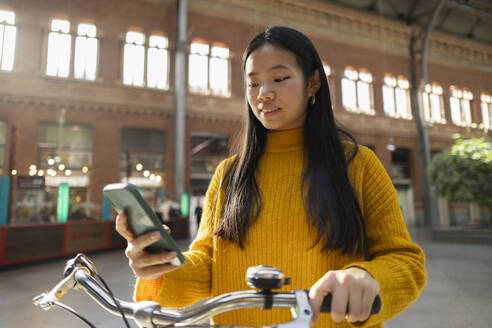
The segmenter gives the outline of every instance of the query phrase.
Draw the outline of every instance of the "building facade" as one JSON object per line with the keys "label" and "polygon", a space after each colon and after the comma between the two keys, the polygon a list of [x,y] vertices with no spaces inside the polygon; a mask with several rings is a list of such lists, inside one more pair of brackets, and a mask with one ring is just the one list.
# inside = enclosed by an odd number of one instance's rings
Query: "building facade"
{"label": "building facade", "polygon": [[[61,183],[69,186],[69,220],[99,219],[103,211],[102,187],[108,183],[128,181],[140,187],[145,197],[156,207],[164,194],[174,194],[174,41],[176,34],[176,1],[110,0],[104,1],[25,0],[21,1],[0,1],[0,30],[2,34],[0,69],[0,109],[1,175],[10,176],[10,195],[9,224],[56,222],[57,199]],[[410,74],[408,47],[410,29],[405,25],[320,2],[285,0],[188,0],[188,37],[186,125],[186,189],[192,196],[202,196],[218,162],[227,155],[227,151],[241,127],[245,104],[241,57],[245,47],[254,35],[271,25],[286,25],[301,30],[313,40],[325,64],[336,120],[362,143],[373,149],[391,176],[399,194],[402,210],[409,225],[422,223],[422,205],[417,156],[416,131],[410,108],[409,84]],[[482,135],[492,129],[492,47],[436,33],[431,38],[429,60],[429,84],[422,95],[432,152],[436,152],[449,148],[455,134]],[[464,204],[448,204],[455,223],[460,221],[466,208]]]}

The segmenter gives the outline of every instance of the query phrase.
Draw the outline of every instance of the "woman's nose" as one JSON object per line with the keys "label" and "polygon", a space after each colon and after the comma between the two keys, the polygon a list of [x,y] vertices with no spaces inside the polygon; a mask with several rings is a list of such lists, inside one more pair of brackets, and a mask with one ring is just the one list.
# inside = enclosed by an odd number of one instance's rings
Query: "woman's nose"
{"label": "woman's nose", "polygon": [[258,99],[264,101],[271,100],[275,98],[275,93],[273,89],[267,84],[265,82],[265,84],[261,86],[258,95]]}

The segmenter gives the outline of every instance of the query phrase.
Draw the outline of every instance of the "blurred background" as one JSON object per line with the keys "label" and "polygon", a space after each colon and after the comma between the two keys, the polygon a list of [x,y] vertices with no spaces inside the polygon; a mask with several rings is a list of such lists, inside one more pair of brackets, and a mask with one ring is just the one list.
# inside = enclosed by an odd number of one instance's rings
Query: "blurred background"
{"label": "blurred background", "polygon": [[245,105],[241,56],[251,37],[273,25],[286,25],[300,30],[313,41],[321,56],[329,83],[336,120],[379,157],[395,185],[406,224],[414,236],[433,242],[491,245],[492,165],[492,1],[480,0],[188,0],[0,0],[0,267],[9,270],[16,264],[66,256],[78,252],[122,248],[125,244],[114,230],[115,213],[101,191],[106,184],[125,181],[136,185],[152,207],[171,228],[184,249],[195,234],[206,189],[217,164],[228,155],[241,128]]}

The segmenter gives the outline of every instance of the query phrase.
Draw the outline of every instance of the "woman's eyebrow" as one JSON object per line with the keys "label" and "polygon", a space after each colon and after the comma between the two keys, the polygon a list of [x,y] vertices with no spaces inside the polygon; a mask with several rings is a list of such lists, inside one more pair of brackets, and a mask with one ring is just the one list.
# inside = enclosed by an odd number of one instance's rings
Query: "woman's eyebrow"
{"label": "woman's eyebrow", "polygon": [[[290,69],[286,66],[282,64],[278,64],[280,65],[276,65],[268,69],[269,72],[274,70],[281,69],[288,69],[288,70]],[[257,72],[251,72],[247,74],[249,77],[260,74]]]}

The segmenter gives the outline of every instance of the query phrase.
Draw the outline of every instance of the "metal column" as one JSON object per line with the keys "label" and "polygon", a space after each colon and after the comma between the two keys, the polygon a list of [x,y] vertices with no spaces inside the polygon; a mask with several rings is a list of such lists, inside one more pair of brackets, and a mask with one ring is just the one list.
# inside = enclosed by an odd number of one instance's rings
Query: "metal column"
{"label": "metal column", "polygon": [[[416,125],[417,135],[417,146],[424,210],[424,225],[439,226],[439,213],[437,207],[437,201],[432,192],[427,174],[427,168],[430,161],[430,149],[428,132],[423,113],[423,102],[421,96],[428,81],[427,66],[427,61],[429,42],[437,17],[446,0],[440,0],[436,6],[426,27],[422,27],[418,32],[413,28],[409,49],[410,53],[411,87],[411,102],[412,114]],[[422,68],[418,77],[417,71],[418,67]]]}
{"label": "metal column", "polygon": [[177,0],[176,27],[175,63],[175,195],[178,200],[185,191],[185,166],[186,159],[185,155],[186,135],[186,81],[185,77],[186,71],[187,14],[187,0]]}

